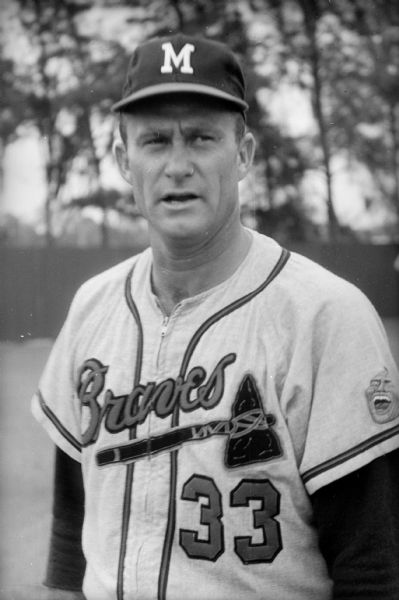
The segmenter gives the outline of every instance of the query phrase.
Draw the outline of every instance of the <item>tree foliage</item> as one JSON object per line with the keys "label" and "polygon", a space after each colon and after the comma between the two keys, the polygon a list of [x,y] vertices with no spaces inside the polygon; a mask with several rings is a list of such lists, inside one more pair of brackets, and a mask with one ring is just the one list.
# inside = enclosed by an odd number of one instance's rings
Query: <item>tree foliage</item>
{"label": "tree foliage", "polygon": [[[375,186],[374,198],[365,198],[366,209],[377,203],[384,204],[387,214],[399,214],[399,3],[395,0],[377,0],[369,4],[359,0],[182,0],[15,0],[14,17],[26,42],[24,59],[8,55],[1,59],[0,137],[4,148],[26,124],[35,127],[40,133],[46,157],[47,195],[45,217],[48,244],[52,242],[54,220],[69,207],[97,206],[103,213],[102,240],[107,244],[107,213],[113,210],[125,211],[130,201],[122,192],[107,193],[103,168],[111,149],[114,126],[109,107],[119,96],[129,55],[135,44],[143,38],[180,31],[226,41],[240,57],[247,75],[249,105],[248,124],[256,134],[258,147],[256,171],[262,184],[247,208],[260,225],[276,236],[310,237],[317,232],[307,212],[302,183],[309,172],[321,172],[324,177],[324,194],[319,198],[326,208],[330,237],[338,238],[347,232],[340,224],[336,208],[333,160],[338,155],[365,166],[372,175]],[[270,98],[279,98],[284,84],[310,98],[314,127],[298,136],[274,118],[268,104]],[[117,33],[107,34],[104,23],[114,21],[117,13],[120,23]]]}
{"label": "tree foliage", "polygon": [[[74,170],[85,174],[87,192],[91,193],[101,187],[101,161],[109,151],[112,141],[112,128],[102,129],[100,137],[96,131],[95,122],[100,123],[109,118],[109,109],[121,84],[126,52],[116,41],[108,42],[82,33],[78,27],[79,17],[91,7],[91,3],[45,0],[18,0],[18,17],[24,33],[31,59],[19,62],[6,87],[10,96],[14,95],[18,101],[8,106],[16,122],[33,125],[40,133],[46,158],[47,195],[45,209],[45,219],[48,244],[52,241],[53,218],[55,210],[63,201],[63,195]],[[1,131],[7,132],[8,114],[1,121]]]}

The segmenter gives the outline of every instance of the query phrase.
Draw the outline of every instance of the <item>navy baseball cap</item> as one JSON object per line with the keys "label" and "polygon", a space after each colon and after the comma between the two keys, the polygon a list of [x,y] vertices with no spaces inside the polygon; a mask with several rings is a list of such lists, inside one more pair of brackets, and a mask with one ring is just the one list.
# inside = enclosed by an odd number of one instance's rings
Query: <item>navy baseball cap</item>
{"label": "navy baseball cap", "polygon": [[110,110],[114,111],[128,112],[137,102],[151,97],[179,93],[189,93],[216,98],[226,102],[239,111],[244,112],[248,107],[245,97],[245,82],[242,70],[235,55],[225,44],[207,39],[177,34],[170,36],[151,39],[138,46],[131,57],[121,100],[115,103]]}

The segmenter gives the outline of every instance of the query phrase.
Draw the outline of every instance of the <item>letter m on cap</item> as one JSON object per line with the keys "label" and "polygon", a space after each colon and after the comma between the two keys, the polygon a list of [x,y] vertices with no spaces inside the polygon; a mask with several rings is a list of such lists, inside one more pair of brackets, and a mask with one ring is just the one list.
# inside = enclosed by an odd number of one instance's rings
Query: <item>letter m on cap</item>
{"label": "letter m on cap", "polygon": [[175,51],[171,42],[162,43],[162,48],[164,52],[164,62],[161,68],[161,73],[172,73],[173,71],[172,62],[175,69],[185,74],[193,74],[193,69],[190,62],[191,58],[191,54],[195,49],[194,45],[187,43],[181,48],[180,52],[176,55]]}

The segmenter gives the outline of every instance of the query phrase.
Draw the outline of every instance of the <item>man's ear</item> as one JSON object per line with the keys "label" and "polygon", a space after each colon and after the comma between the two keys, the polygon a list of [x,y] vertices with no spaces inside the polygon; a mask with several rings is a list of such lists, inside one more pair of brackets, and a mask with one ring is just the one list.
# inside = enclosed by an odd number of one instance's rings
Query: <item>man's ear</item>
{"label": "man's ear", "polygon": [[242,138],[239,143],[238,160],[238,172],[239,180],[242,180],[248,173],[252,165],[254,157],[255,152],[256,144],[255,138],[251,132],[247,131]]}
{"label": "man's ear", "polygon": [[113,153],[119,168],[120,173],[127,183],[132,184],[128,157],[126,147],[122,139],[120,137],[114,141],[113,148]]}

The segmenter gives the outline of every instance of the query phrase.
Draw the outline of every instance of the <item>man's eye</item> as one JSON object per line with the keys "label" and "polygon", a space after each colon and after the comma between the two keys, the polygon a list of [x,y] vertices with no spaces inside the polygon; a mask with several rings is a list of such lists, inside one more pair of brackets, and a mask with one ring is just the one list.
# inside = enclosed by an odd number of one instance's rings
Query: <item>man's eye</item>
{"label": "man's eye", "polygon": [[152,137],[145,140],[145,145],[161,145],[166,143],[166,138],[159,136],[154,136],[156,137]]}
{"label": "man's eye", "polygon": [[194,143],[203,143],[214,140],[213,139],[213,137],[211,135],[207,134],[196,134],[198,135],[194,135],[193,138]]}

